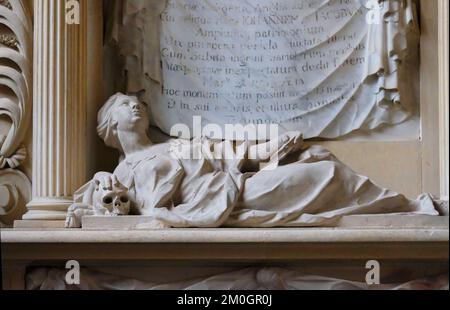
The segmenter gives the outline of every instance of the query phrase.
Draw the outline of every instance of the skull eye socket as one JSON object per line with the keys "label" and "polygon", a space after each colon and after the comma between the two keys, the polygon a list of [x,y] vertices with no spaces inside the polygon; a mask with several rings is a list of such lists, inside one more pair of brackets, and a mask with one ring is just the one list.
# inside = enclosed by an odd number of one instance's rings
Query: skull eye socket
{"label": "skull eye socket", "polygon": [[127,196],[121,196],[120,199],[121,202],[124,203],[128,203],[129,200]]}
{"label": "skull eye socket", "polygon": [[103,203],[107,205],[112,204],[113,201],[112,197],[108,196],[103,198]]}

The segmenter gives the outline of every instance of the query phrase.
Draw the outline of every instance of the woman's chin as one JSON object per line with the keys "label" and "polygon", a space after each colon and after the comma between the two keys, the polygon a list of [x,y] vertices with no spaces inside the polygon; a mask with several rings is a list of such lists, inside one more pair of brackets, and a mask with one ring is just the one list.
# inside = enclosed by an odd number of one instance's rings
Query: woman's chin
{"label": "woman's chin", "polygon": [[130,124],[131,122],[133,128],[141,127],[145,128],[143,127],[147,128],[149,123],[146,117],[142,116],[133,116],[130,121]]}
{"label": "woman's chin", "polygon": [[143,120],[143,116],[141,115],[136,114],[132,116],[131,121],[133,123],[137,123]]}

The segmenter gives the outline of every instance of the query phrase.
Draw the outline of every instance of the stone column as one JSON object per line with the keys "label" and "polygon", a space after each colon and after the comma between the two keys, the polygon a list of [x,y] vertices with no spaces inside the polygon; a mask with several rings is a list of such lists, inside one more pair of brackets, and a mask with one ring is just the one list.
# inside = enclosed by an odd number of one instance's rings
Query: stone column
{"label": "stone column", "polygon": [[86,148],[87,106],[87,14],[88,0],[78,0],[80,17],[79,24],[66,24],[66,0],[34,0],[34,84],[33,99],[34,103],[33,120],[33,154],[32,201],[27,205],[28,211],[24,216],[23,220],[64,220],[67,208],[73,202],[73,192],[86,182],[86,168],[87,152]]}

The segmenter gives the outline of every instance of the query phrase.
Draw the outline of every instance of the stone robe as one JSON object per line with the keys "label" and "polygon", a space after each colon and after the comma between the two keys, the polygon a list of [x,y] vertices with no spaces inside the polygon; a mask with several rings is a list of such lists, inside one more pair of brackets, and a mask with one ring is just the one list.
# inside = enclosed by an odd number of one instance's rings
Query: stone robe
{"label": "stone robe", "polygon": [[[120,182],[128,188],[132,201],[132,213],[151,216],[172,227],[287,227],[332,226],[343,216],[349,215],[378,214],[409,214],[438,215],[430,195],[422,195],[416,200],[409,200],[404,196],[376,185],[366,177],[357,174],[333,156],[330,152],[319,146],[305,147],[301,150],[286,154],[274,169],[248,169],[247,146],[243,144],[237,147],[228,141],[220,142],[213,142],[207,139],[196,139],[191,142],[175,140],[151,146],[143,152],[126,158],[120,163],[114,172]],[[92,203],[92,195],[93,181],[77,191],[76,202]],[[223,159],[224,150],[235,152],[235,159]],[[196,155],[195,159],[186,159],[186,151]],[[244,151],[237,155],[237,149]],[[183,152],[173,150],[179,150],[181,144]]]}

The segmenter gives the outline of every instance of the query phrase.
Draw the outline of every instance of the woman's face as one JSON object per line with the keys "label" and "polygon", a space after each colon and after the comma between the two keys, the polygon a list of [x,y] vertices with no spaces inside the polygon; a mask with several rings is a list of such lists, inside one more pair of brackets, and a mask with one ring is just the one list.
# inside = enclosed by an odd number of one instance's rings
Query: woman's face
{"label": "woman's face", "polygon": [[148,129],[149,123],[147,111],[147,107],[139,101],[136,97],[124,96],[120,96],[117,100],[113,113],[113,117],[117,124],[117,130],[124,131],[144,131]]}

